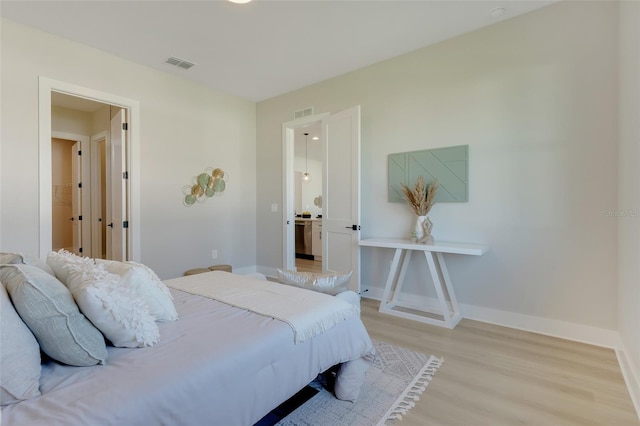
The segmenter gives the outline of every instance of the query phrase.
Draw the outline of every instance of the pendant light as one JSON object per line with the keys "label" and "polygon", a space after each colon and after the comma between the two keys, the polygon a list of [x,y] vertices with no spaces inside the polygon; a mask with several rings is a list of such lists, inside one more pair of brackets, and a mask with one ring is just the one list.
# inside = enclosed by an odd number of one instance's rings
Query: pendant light
{"label": "pendant light", "polygon": [[305,137],[305,160],[306,164],[305,169],[305,173],[303,174],[302,179],[303,183],[307,183],[311,182],[311,176],[308,172],[308,137],[309,133],[304,133]]}

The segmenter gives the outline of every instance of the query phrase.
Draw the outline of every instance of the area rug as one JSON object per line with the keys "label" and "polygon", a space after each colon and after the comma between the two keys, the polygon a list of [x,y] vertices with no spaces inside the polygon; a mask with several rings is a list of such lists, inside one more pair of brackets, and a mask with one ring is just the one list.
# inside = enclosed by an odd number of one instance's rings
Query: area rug
{"label": "area rug", "polygon": [[411,409],[424,391],[441,365],[443,360],[436,357],[417,352],[373,339],[377,354],[374,362],[368,370],[359,399],[354,403],[337,400],[331,393],[324,389],[320,381],[315,381],[309,385],[319,392],[276,424],[279,426],[334,426],[345,425],[364,426],[383,425],[398,420]]}

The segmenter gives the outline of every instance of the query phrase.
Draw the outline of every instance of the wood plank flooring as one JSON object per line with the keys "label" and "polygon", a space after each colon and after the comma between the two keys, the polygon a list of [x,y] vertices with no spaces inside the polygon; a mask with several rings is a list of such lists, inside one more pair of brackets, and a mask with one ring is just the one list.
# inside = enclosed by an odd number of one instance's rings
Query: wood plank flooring
{"label": "wood plank flooring", "polygon": [[494,325],[464,319],[452,330],[382,314],[377,311],[379,302],[371,299],[362,299],[362,318],[372,338],[444,358],[445,362],[414,408],[398,424],[402,426],[445,425],[449,426],[516,425],[554,426],[575,425],[640,425],[620,371],[614,351],[607,349]]}
{"label": "wood plank flooring", "polygon": [[296,257],[295,262],[297,271],[302,272],[322,272],[322,262],[320,261],[297,258]]}

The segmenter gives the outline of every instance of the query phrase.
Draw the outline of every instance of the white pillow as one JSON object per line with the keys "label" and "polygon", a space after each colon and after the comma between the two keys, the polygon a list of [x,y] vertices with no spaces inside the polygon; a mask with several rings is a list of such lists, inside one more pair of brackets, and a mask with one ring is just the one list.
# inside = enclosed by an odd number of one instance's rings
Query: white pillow
{"label": "white pillow", "polygon": [[102,266],[75,264],[68,264],[67,268],[68,272],[68,286],[81,311],[105,336],[115,347],[142,347],[151,346],[159,341],[159,330],[154,318],[150,313],[146,303],[120,282],[120,277],[105,270]]}
{"label": "white pillow", "polygon": [[5,405],[40,396],[39,385],[41,370],[40,348],[34,336],[16,312],[2,283],[0,283],[0,364],[3,370],[0,376],[0,405]]}
{"label": "white pillow", "polygon": [[55,276],[64,284],[68,287],[68,276],[69,272],[66,267],[69,265],[94,265],[94,261],[87,257],[80,257],[66,250],[62,249],[57,252],[50,252],[47,257],[46,261],[47,265],[51,268]]}
{"label": "white pillow", "polygon": [[347,290],[352,273],[351,271],[344,273],[335,273],[331,272],[327,273],[298,272],[289,270],[284,270],[278,269],[278,279],[280,283],[320,292],[331,295],[335,295],[339,293]]}
{"label": "white pillow", "polygon": [[130,288],[132,292],[146,302],[149,307],[150,314],[158,321],[173,321],[178,319],[178,315],[175,308],[171,294],[168,288],[151,269],[144,265],[133,262],[124,262],[96,259],[97,263],[104,266],[108,272],[119,275],[122,280],[122,284]]}

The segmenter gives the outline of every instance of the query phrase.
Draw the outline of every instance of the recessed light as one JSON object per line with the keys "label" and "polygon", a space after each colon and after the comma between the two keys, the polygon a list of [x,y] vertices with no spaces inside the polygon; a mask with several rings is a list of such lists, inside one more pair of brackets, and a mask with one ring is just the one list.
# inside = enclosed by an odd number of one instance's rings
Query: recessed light
{"label": "recessed light", "polygon": [[496,8],[490,11],[490,16],[494,18],[498,18],[504,16],[506,12],[506,9],[501,7],[497,8]]}
{"label": "recessed light", "polygon": [[319,137],[318,136],[314,136],[313,138],[312,136],[312,140],[319,140]]}
{"label": "recessed light", "polygon": [[248,3],[252,0],[227,0],[233,3],[242,4]]}

